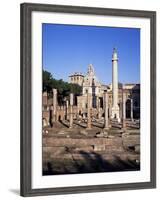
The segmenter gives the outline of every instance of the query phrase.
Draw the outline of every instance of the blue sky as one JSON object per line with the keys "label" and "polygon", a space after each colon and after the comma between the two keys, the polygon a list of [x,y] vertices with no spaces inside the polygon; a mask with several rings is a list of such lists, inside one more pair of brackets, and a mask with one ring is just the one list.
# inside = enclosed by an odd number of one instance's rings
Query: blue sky
{"label": "blue sky", "polygon": [[112,63],[111,61],[113,48],[116,47],[118,52],[119,62],[118,68],[119,76],[119,82],[124,83],[140,83],[140,29],[132,28],[121,28],[107,27],[89,26],[69,25],[47,24],[42,24],[42,33],[43,69],[44,69],[52,73],[54,78],[59,79],[63,79],[64,81],[68,81],[68,76],[74,72],[81,72],[85,74],[87,71],[88,66],[91,62],[93,64],[97,78],[99,79],[101,83],[107,84],[111,83],[112,79]]}

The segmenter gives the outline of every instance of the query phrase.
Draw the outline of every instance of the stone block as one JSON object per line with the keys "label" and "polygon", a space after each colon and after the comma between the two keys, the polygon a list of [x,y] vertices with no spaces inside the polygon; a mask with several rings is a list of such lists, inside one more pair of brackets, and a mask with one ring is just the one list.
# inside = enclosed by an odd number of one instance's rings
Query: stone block
{"label": "stone block", "polygon": [[76,152],[80,151],[89,152],[94,150],[93,146],[85,146],[83,147],[79,147],[75,148],[75,150]]}
{"label": "stone block", "polygon": [[118,138],[87,138],[56,138],[50,137],[46,137],[44,138],[43,139],[43,146],[51,147],[62,146],[72,146],[79,147],[95,145],[113,145],[118,146],[122,145],[122,138],[118,137]]}
{"label": "stone block", "polygon": [[123,146],[126,147],[140,145],[140,136],[138,135],[133,135],[127,134],[129,135],[123,135],[122,138],[123,142]]}
{"label": "stone block", "polygon": [[65,135],[66,133],[66,131],[62,130],[57,133],[57,134],[61,135]]}
{"label": "stone block", "polygon": [[95,150],[93,151],[105,151],[105,145],[94,145],[93,149]]}
{"label": "stone block", "polygon": [[100,138],[107,137],[108,137],[108,132],[106,130],[102,130],[101,132],[96,133],[96,137]]}
{"label": "stone block", "polygon": [[64,147],[43,147],[43,154],[47,154],[45,155],[49,154],[47,155],[51,154],[49,155],[53,154],[54,155],[59,154],[63,154],[66,150],[66,148]]}
{"label": "stone block", "polygon": [[88,134],[89,133],[85,130],[80,130],[80,134],[85,135],[87,136]]}

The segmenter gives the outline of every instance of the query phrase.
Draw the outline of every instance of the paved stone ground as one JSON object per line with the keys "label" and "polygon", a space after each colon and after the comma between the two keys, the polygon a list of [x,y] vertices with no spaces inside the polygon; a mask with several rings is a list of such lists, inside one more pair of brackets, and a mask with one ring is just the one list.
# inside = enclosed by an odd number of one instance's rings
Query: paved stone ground
{"label": "paved stone ground", "polygon": [[55,128],[43,128],[43,175],[65,174],[84,173],[106,172],[127,171],[140,170],[140,136],[139,129],[131,128],[126,129],[124,133],[121,128],[112,128],[106,132],[104,131],[101,123],[92,123],[92,130],[85,130],[86,124],[85,122],[81,123],[82,122],[75,121],[72,129],[68,128],[69,123],[66,121],[61,122],[57,122],[52,126]]}

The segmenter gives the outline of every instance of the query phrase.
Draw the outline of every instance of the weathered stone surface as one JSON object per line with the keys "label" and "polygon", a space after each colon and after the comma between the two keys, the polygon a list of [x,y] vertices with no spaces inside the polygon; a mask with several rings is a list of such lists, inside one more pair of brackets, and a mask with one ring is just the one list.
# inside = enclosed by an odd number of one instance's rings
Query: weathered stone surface
{"label": "weathered stone surface", "polygon": [[109,138],[73,138],[75,139],[71,138],[49,138],[45,137],[47,138],[43,138],[43,146],[53,147],[54,146],[74,146],[79,147],[95,145],[104,145],[102,144],[109,145],[113,145],[117,146],[122,145],[122,139],[120,138],[111,138],[113,139]]}
{"label": "weathered stone surface", "polygon": [[94,145],[94,151],[105,151],[105,145]]}
{"label": "weathered stone surface", "polygon": [[133,146],[140,145],[140,136],[138,135],[126,135],[122,137],[123,141],[123,145],[126,146]]}
{"label": "weathered stone surface", "polygon": [[56,134],[65,135],[67,133],[63,130],[61,130]]}
{"label": "weathered stone surface", "polygon": [[100,138],[103,137],[101,138],[105,137],[108,137],[108,132],[105,130],[101,130],[101,132],[98,132],[96,135],[96,137]]}
{"label": "weathered stone surface", "polygon": [[81,131],[80,129],[80,134],[84,135],[88,135],[88,132],[87,131],[82,129]]}
{"label": "weathered stone surface", "polygon": [[124,152],[124,149],[122,145],[121,146],[109,145],[105,145],[105,152],[115,153],[116,152]]}
{"label": "weathered stone surface", "polygon": [[50,153],[58,151],[59,152],[64,152],[66,148],[61,146],[57,147],[43,147],[43,153]]}
{"label": "weathered stone surface", "polygon": [[130,135],[129,132],[126,132],[122,133],[122,138],[128,137]]}
{"label": "weathered stone surface", "polygon": [[114,135],[110,135],[109,134],[108,138],[112,139],[116,137]]}
{"label": "weathered stone surface", "polygon": [[135,147],[135,151],[136,153],[140,153],[140,145],[136,145]]}
{"label": "weathered stone surface", "polygon": [[75,152],[83,151],[88,152],[93,151],[94,147],[92,146],[86,146],[84,147],[79,147],[75,148]]}

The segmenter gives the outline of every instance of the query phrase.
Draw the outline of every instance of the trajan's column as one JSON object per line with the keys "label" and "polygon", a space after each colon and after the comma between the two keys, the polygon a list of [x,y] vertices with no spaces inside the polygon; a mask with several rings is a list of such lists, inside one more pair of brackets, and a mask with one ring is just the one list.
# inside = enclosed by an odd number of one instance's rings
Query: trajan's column
{"label": "trajan's column", "polygon": [[118,57],[116,49],[114,47],[113,51],[112,60],[112,99],[113,97],[112,102],[112,107],[111,116],[112,120],[114,118],[118,120],[119,123],[120,121],[119,113],[118,98]]}

